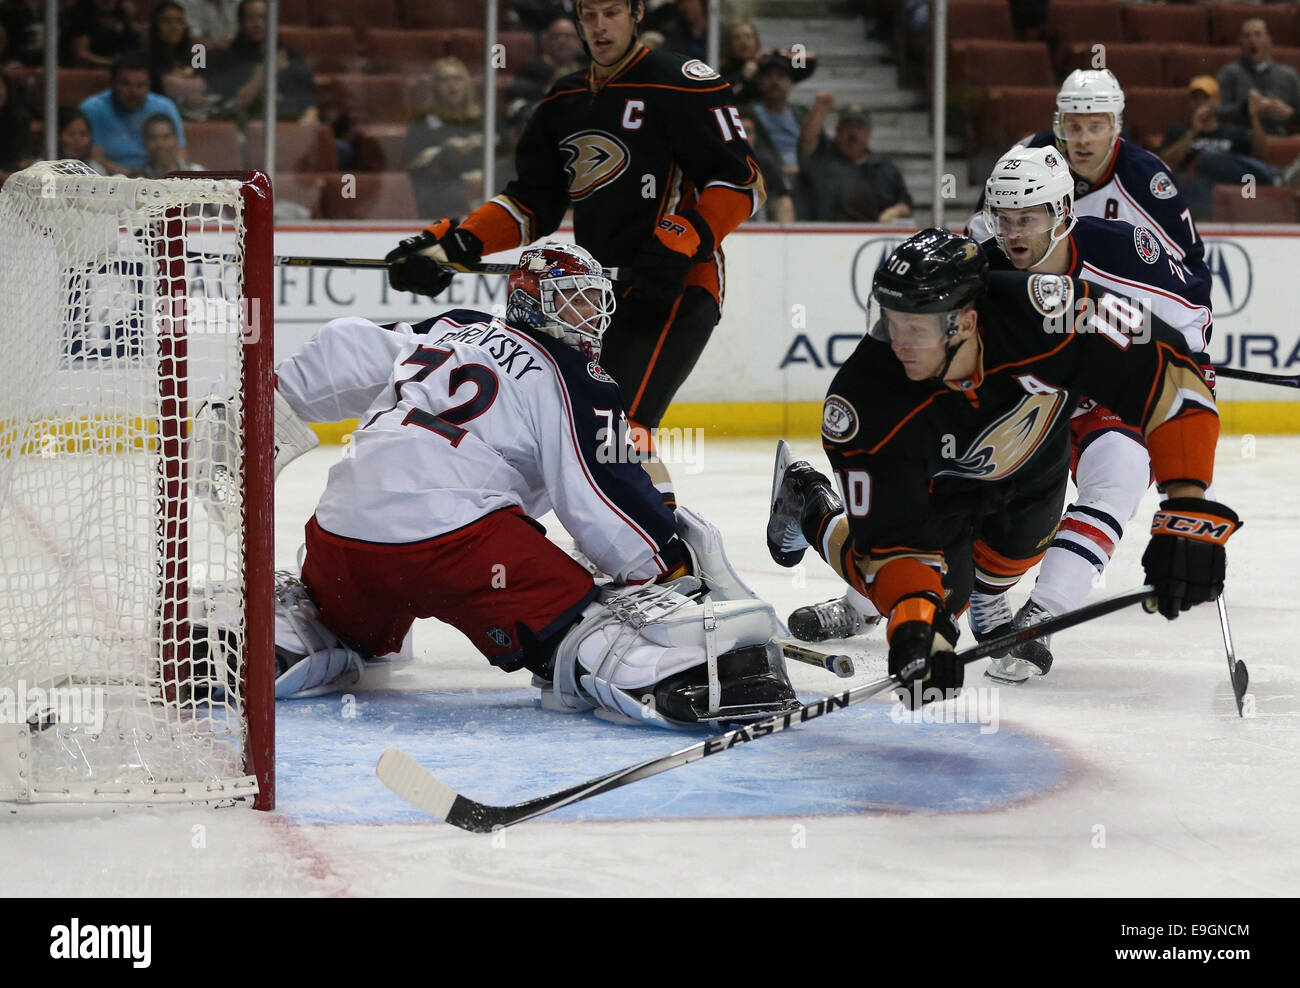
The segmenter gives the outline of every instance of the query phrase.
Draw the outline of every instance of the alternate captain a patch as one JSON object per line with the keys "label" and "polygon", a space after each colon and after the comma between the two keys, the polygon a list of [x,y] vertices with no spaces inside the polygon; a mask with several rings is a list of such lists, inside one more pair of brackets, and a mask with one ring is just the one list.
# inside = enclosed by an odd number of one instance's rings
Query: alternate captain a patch
{"label": "alternate captain a patch", "polygon": [[822,431],[824,437],[836,442],[846,442],[857,434],[859,424],[857,415],[851,404],[840,396],[831,394],[825,398]]}

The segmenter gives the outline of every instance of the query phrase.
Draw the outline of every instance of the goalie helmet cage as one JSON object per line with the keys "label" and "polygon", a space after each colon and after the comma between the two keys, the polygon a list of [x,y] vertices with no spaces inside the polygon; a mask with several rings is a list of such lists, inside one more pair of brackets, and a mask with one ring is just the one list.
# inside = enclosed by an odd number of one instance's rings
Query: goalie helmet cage
{"label": "goalie helmet cage", "polygon": [[[260,810],[274,807],[272,193],[266,174],[189,173],[158,180],[99,176],[79,162],[42,162],[9,177],[0,200],[0,802],[249,802]],[[216,398],[223,430],[201,441],[193,432],[194,414]],[[236,525],[229,535],[206,514],[214,498]]]}

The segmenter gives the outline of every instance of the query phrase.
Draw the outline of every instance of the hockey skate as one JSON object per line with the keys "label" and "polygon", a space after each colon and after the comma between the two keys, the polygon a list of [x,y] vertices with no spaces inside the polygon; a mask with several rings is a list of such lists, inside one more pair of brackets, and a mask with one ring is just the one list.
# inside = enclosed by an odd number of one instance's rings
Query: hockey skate
{"label": "hockey skate", "polygon": [[[971,598],[969,620],[973,634],[981,642],[1032,626],[1053,615],[1030,600],[1013,616],[1004,593],[992,597],[975,592]],[[1034,676],[1045,675],[1052,665],[1053,657],[1050,651],[1050,635],[1043,639],[1024,642],[1006,651],[995,654],[985,672],[986,677],[1001,683],[1019,684]]]}
{"label": "hockey skate", "polygon": [[852,605],[845,596],[798,608],[789,615],[788,624],[791,632],[797,639],[807,642],[816,642],[853,637],[867,633],[876,627],[881,621],[881,615],[865,615]]}

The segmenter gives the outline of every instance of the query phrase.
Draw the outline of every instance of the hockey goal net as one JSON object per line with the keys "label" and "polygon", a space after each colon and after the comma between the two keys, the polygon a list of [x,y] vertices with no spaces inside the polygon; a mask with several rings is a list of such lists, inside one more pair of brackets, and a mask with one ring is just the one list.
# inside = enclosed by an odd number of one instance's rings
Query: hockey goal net
{"label": "hockey goal net", "polygon": [[[74,802],[251,801],[261,809],[273,806],[271,226],[271,187],[262,173],[148,180],[98,176],[79,162],[43,162],[10,176],[0,193],[0,802]],[[225,428],[219,441],[195,441],[194,417],[214,401]],[[224,502],[222,525],[208,515],[214,490]]]}

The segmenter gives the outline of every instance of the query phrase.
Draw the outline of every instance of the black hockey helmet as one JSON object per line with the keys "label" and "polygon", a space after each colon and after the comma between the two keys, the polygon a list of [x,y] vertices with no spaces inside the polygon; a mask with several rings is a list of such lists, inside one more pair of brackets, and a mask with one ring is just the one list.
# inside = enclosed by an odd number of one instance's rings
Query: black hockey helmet
{"label": "black hockey helmet", "polygon": [[912,313],[950,313],[961,309],[979,296],[987,281],[988,262],[975,240],[938,228],[929,228],[909,237],[889,255],[875,273],[872,290],[873,299],[883,308]]}

